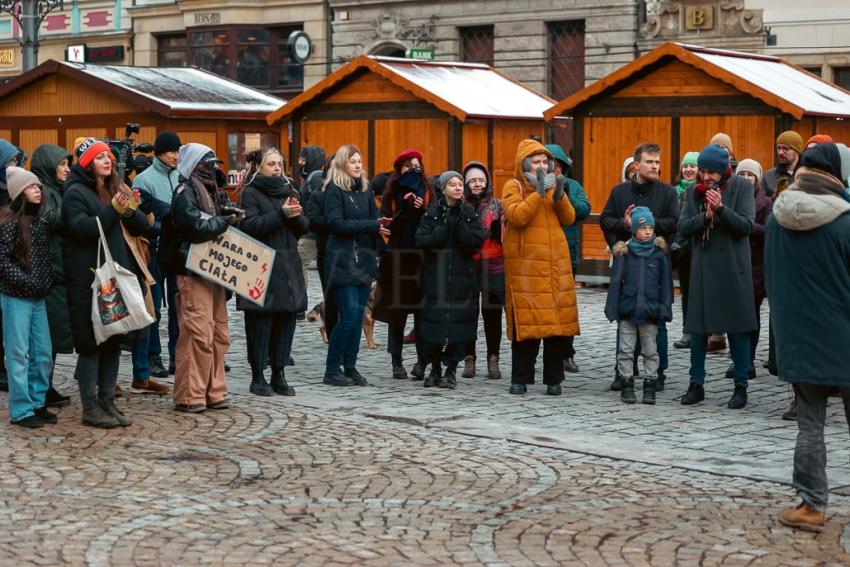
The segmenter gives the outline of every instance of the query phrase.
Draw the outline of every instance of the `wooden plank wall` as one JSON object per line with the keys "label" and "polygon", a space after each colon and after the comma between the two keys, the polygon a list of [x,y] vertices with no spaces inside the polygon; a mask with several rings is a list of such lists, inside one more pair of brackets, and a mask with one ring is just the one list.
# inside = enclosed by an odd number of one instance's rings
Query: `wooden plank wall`
{"label": "wooden plank wall", "polygon": [[374,171],[377,173],[391,170],[395,157],[403,150],[409,148],[415,148],[422,152],[425,171],[428,176],[438,175],[448,168],[448,120],[441,118],[430,118],[426,119],[395,119],[375,120],[375,167]]}
{"label": "wooden plank wall", "polygon": [[545,125],[542,120],[538,121],[510,120],[494,120],[493,145],[493,161],[491,174],[493,178],[494,188],[494,194],[501,199],[502,190],[505,183],[515,176],[516,154],[519,142],[533,135],[537,135],[543,138]]}
{"label": "wooden plank wall", "polygon": [[[713,135],[719,132],[724,132],[730,136],[736,158],[740,160],[747,158],[755,159],[766,169],[773,166],[775,117],[771,115],[730,115],[726,116],[681,116],[680,121],[680,160],[686,151],[701,151],[708,143]],[[662,173],[662,179],[671,183],[678,172],[668,170]]]}
{"label": "wooden plank wall", "polygon": [[348,81],[335,92],[323,99],[322,103],[352,103],[375,102],[416,101],[420,99],[413,94],[398,86],[382,76],[369,72]]}
{"label": "wooden plank wall", "polygon": [[138,107],[132,103],[98,89],[82,82],[74,82],[70,78],[55,74],[37,82],[0,102],[0,116],[15,117],[52,117],[95,114],[130,113],[139,111]]}
{"label": "wooden plank wall", "polygon": [[462,155],[463,165],[473,160],[478,161],[487,165],[488,159],[488,149],[490,142],[488,138],[488,126],[487,121],[469,121],[463,125],[463,140]]}
{"label": "wooden plank wall", "polygon": [[365,169],[368,170],[368,120],[303,120],[301,124],[301,146],[314,145],[322,147],[328,156],[333,155],[342,144],[353,144],[358,146],[361,151]]}
{"label": "wooden plank wall", "polygon": [[616,97],[633,97],[708,96],[739,95],[739,91],[733,87],[711,76],[696,68],[679,61],[674,60],[634,82],[611,96]]}
{"label": "wooden plank wall", "polygon": [[[672,160],[670,151],[664,152],[664,148],[671,148],[671,119],[666,117],[590,117],[584,120],[583,155],[583,185],[590,201],[593,213],[597,214],[601,212],[612,187],[620,183],[623,160],[634,154],[635,147],[641,143],[652,141],[662,146],[662,179],[669,176]],[[597,222],[589,221],[583,225],[582,257],[591,260],[607,260],[606,244]]]}

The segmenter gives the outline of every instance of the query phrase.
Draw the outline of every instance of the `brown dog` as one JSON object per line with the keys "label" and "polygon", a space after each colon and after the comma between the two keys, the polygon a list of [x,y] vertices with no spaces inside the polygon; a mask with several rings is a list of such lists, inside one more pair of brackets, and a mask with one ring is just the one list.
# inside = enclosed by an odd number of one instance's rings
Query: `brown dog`
{"label": "brown dog", "polygon": [[[365,338],[369,349],[376,349],[380,346],[374,340],[374,320],[372,316],[372,310],[375,303],[376,282],[372,282],[368,300],[364,315],[362,327]],[[324,322],[324,302],[315,305],[305,316],[308,321],[320,324],[320,334],[324,343],[328,343],[328,337]]]}

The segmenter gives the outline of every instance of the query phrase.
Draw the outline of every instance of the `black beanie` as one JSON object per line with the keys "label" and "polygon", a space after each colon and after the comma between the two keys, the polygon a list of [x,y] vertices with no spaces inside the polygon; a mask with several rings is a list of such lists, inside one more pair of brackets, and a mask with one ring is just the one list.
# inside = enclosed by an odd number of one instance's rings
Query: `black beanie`
{"label": "black beanie", "polygon": [[154,150],[155,155],[160,155],[167,152],[174,151],[178,151],[182,144],[179,137],[175,132],[166,130],[159,133],[155,141]]}
{"label": "black beanie", "polygon": [[823,142],[812,148],[804,150],[800,158],[799,167],[813,168],[826,172],[841,180],[841,156],[837,146],[831,142]]}

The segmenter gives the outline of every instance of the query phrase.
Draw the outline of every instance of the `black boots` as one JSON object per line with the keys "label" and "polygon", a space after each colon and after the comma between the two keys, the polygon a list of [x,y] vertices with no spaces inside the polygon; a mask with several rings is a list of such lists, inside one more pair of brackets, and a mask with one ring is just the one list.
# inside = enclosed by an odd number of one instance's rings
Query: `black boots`
{"label": "black boots", "polygon": [[694,382],[690,382],[689,388],[681,400],[681,404],[686,405],[690,405],[695,404],[704,400],[704,390],[703,385]]}
{"label": "black boots", "polygon": [[274,368],[272,372],[270,388],[277,394],[287,396],[295,396],[295,392],[294,388],[288,385],[285,376],[284,368]]}
{"label": "black boots", "polygon": [[615,370],[615,377],[609,387],[610,391],[621,391],[623,384],[623,380],[619,372]]}
{"label": "black boots", "polygon": [[428,387],[441,386],[442,377],[441,364],[433,363],[430,373],[428,375],[424,380],[423,386],[427,388]]}
{"label": "black boots", "polygon": [[408,375],[406,370],[401,362],[394,362],[392,365],[392,379],[402,380],[407,379]]}
{"label": "black boots", "polygon": [[[454,362],[450,362],[447,367],[442,381],[439,385],[439,387],[450,389],[456,389],[456,373],[458,364]],[[474,365],[474,358],[473,363]]]}
{"label": "black boots", "polygon": [[654,405],[656,402],[656,395],[657,387],[659,380],[643,379],[643,391],[642,402],[643,404]]}
{"label": "black boots", "polygon": [[368,384],[367,380],[358,372],[356,368],[352,367],[344,368],[344,376],[348,378],[352,381],[353,385],[360,386],[367,386]]}
{"label": "black boots", "polygon": [[666,376],[662,370],[658,370],[657,377],[655,389],[656,392],[660,392],[664,391],[665,387],[666,380]]}
{"label": "black boots", "polygon": [[70,405],[70,397],[61,394],[51,386],[50,386],[46,393],[45,403],[45,407],[64,407]]}
{"label": "black boots", "polygon": [[252,369],[252,379],[249,390],[252,393],[259,396],[272,396],[273,394],[272,389],[264,377],[263,370]]}
{"label": "black boots", "polygon": [[727,405],[728,409],[740,409],[746,406],[747,402],[747,387],[737,384],[735,386],[734,392]]}
{"label": "black boots", "polygon": [[634,391],[634,378],[622,379],[621,384],[621,402],[628,404],[633,404],[637,402],[636,397]]}

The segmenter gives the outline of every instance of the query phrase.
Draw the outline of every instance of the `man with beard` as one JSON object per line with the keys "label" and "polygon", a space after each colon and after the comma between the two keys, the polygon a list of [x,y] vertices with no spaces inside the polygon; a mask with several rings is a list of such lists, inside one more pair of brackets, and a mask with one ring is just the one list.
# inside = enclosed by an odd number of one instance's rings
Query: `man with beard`
{"label": "man with beard", "polygon": [[762,186],[767,196],[774,196],[774,193],[779,193],[794,181],[794,176],[803,146],[803,140],[797,132],[791,130],[780,133],[776,141],[776,147],[778,166],[767,170],[762,179]]}

